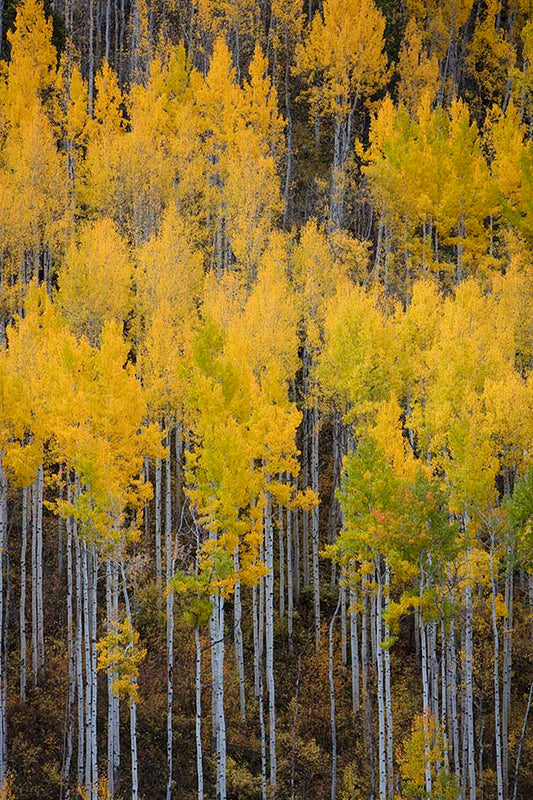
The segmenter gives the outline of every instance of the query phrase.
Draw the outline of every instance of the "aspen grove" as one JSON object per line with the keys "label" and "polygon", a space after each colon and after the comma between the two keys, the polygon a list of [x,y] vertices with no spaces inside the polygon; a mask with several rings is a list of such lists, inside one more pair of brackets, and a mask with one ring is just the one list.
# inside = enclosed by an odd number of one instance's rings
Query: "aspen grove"
{"label": "aspen grove", "polygon": [[47,0],[0,0],[0,800],[528,800],[533,777],[533,22],[530,0]]}

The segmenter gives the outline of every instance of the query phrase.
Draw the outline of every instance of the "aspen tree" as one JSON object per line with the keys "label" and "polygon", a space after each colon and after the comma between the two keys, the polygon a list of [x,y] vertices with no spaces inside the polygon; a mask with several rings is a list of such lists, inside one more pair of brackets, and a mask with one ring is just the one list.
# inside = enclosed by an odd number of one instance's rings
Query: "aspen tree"
{"label": "aspen tree", "polygon": [[6,254],[4,271],[12,278],[18,278],[18,286],[10,290],[12,297],[9,309],[12,314],[22,307],[21,299],[32,276],[45,282],[50,290],[52,275],[52,261],[62,243],[62,229],[67,203],[64,157],[58,150],[53,118],[53,98],[56,88],[56,53],[51,41],[52,33],[51,19],[46,19],[42,5],[36,0],[29,0],[18,6],[14,30],[7,35],[11,46],[11,59],[6,71],[5,84],[2,89],[2,110],[0,116],[3,135],[1,147],[2,179],[2,198],[0,218],[0,233],[3,250]]}
{"label": "aspen tree", "polygon": [[345,179],[344,170],[351,146],[354,114],[359,101],[371,95],[384,84],[387,59],[383,51],[385,19],[372,0],[325,0],[322,10],[316,13],[312,21],[306,38],[296,53],[298,72],[309,75],[311,84],[318,83],[309,89],[309,98],[314,115],[334,117],[334,144],[330,193],[330,223],[334,229],[342,226],[345,189]]}

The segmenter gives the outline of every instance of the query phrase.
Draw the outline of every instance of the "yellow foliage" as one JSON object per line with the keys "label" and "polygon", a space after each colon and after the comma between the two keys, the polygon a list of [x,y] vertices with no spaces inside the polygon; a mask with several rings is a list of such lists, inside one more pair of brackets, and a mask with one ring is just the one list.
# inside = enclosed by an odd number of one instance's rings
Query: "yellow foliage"
{"label": "yellow foliage", "polygon": [[133,273],[131,261],[126,245],[114,223],[108,217],[82,224],[74,241],[70,242],[63,265],[59,274],[59,284],[58,303],[73,332],[87,337],[92,344],[98,343],[104,324],[112,320],[122,325],[132,305],[132,300],[130,295]]}
{"label": "yellow foliage", "polygon": [[317,11],[312,21],[307,37],[297,51],[297,72],[310,75],[309,95],[311,103],[317,113],[328,115],[333,114],[341,118],[348,115],[354,101],[359,97],[369,97],[385,83],[387,60],[384,50],[385,19],[372,0],[325,0],[322,13]]}
{"label": "yellow foliage", "polygon": [[119,698],[127,700],[129,704],[137,703],[139,698],[137,681],[138,677],[139,667],[146,655],[146,649],[141,647],[139,633],[133,628],[130,620],[126,617],[123,622],[117,622],[111,623],[111,629],[108,634],[97,642],[98,662],[97,670],[101,671],[106,670],[110,671],[114,677],[112,683],[112,690]]}

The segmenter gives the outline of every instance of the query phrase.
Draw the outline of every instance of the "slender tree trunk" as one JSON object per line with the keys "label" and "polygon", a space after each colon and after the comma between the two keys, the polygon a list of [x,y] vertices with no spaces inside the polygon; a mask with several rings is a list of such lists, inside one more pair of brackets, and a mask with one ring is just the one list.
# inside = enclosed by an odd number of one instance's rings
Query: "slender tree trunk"
{"label": "slender tree trunk", "polygon": [[449,772],[449,748],[448,725],[448,695],[447,678],[446,655],[447,650],[444,611],[444,597],[441,598],[440,617],[441,648],[441,718],[440,722],[444,741],[444,756],[446,767]]}
{"label": "slender tree trunk", "polygon": [[[385,693],[385,703],[387,738],[386,744],[387,756],[387,773],[388,795],[389,800],[393,800],[394,788],[394,765],[392,701],[390,659],[390,649],[388,645],[383,651],[384,663]],[[387,562],[385,565],[385,597],[384,601],[386,612],[389,607],[390,577],[390,568]],[[390,634],[388,623],[385,621],[383,625],[385,640],[388,641]]]}
{"label": "slender tree trunk", "polygon": [[38,490],[37,486],[38,482],[37,479],[33,482],[31,491],[32,499],[32,528],[31,561],[32,577],[31,582],[32,622],[31,630],[32,648],[32,662],[33,684],[35,688],[38,684],[38,633],[37,596],[37,557],[38,547],[37,543],[38,533],[37,528],[38,508]]}
{"label": "slender tree trunk", "polygon": [[[67,634],[68,656],[68,683],[66,732],[61,797],[70,798],[70,775],[73,747],[73,735],[76,693],[76,672],[73,615],[73,574],[72,551],[72,517],[67,517],[66,525],[67,540],[66,544],[67,578]],[[69,473],[67,471],[67,502],[71,504],[71,490]]]}
{"label": "slender tree trunk", "polygon": [[82,577],[84,644],[85,676],[85,760],[84,781],[85,789],[90,799],[93,800],[92,783],[92,763],[91,759],[92,751],[92,704],[93,700],[92,693],[91,668],[92,661],[91,652],[90,613],[89,582],[89,574],[87,544],[83,540],[82,545]]}
{"label": "slender tree trunk", "polygon": [[[320,586],[319,563],[319,505],[313,507],[311,519],[312,525],[312,555],[313,577],[314,614],[315,624],[315,643],[317,650],[319,644],[321,635],[320,620]],[[319,426],[318,399],[315,398],[310,420],[311,432],[311,488],[318,497],[319,479]]]}
{"label": "slender tree trunk", "polygon": [[261,752],[261,792],[262,800],[267,800],[268,793],[267,784],[267,758],[266,735],[266,730],[264,712],[263,671],[261,664],[259,679],[260,684],[258,701],[259,713],[260,734]]}
{"label": "slender tree trunk", "polygon": [[138,765],[137,742],[137,704],[134,702],[130,702],[130,738],[131,758],[132,800],[138,800]]}
{"label": "slender tree trunk", "polygon": [[[144,504],[144,533],[146,542],[148,547],[150,540],[150,504],[147,499]],[[145,456],[144,461],[144,481],[148,484],[150,481],[150,465],[149,458]]]}
{"label": "slender tree trunk", "polygon": [[[115,794],[114,767],[114,738],[115,716],[114,709],[115,699],[114,682],[116,678],[116,671],[110,666],[107,671],[107,697],[108,701],[107,714],[107,771],[108,791],[110,800],[113,800]],[[107,633],[108,635],[113,632],[116,621],[113,615],[112,592],[112,571],[111,562],[108,558],[106,562],[106,599]]]}
{"label": "slender tree trunk", "polygon": [[[293,512],[288,508],[286,514],[287,536],[287,595],[288,607],[287,611],[288,621],[288,631],[289,651],[292,656],[293,650],[293,627],[294,605],[293,553],[292,523],[293,517]],[[290,482],[291,476],[287,472],[286,477],[287,482]]]}
{"label": "slender tree trunk", "polygon": [[[432,791],[432,781],[431,768],[429,756],[431,744],[429,738],[430,690],[429,683],[426,627],[421,609],[418,617],[420,634],[423,699],[424,728],[425,742],[424,765],[425,787],[427,796],[430,796]],[[421,553],[420,558],[420,597],[422,598],[425,586],[424,581],[424,572]]]}
{"label": "slender tree trunk", "polygon": [[[333,413],[332,438],[332,455],[333,467],[331,495],[329,512],[328,517],[328,535],[330,544],[334,544],[337,537],[341,522],[341,512],[340,505],[337,495],[337,491],[340,486],[343,454],[343,433],[342,416],[340,412],[336,410]],[[333,589],[336,582],[336,564],[332,560],[331,567],[331,585]],[[343,639],[344,648],[346,636]],[[347,664],[345,659],[342,664]],[[342,616],[342,606],[341,608],[341,618]]]}
{"label": "slender tree trunk", "polygon": [[213,728],[216,751],[216,800],[226,800],[226,734],[224,708],[224,690],[223,673],[224,651],[224,598],[217,594],[212,597],[213,609],[210,621],[211,648],[213,685]]}
{"label": "slender tree trunk", "polygon": [[73,519],[73,531],[75,546],[76,597],[76,632],[75,641],[76,663],[77,709],[77,786],[83,786],[84,780],[85,725],[85,708],[84,701],[85,697],[83,675],[83,627],[84,617],[82,601],[83,594],[82,583],[82,556],[76,521]]}
{"label": "slender tree trunk", "polygon": [[162,577],[162,550],[161,546],[162,516],[162,464],[161,459],[157,458],[155,468],[155,551],[156,573],[156,584],[159,597],[161,593]]}
{"label": "slender tree trunk", "polygon": [[[131,700],[129,704],[130,716],[130,741],[131,763],[132,800],[138,800],[138,764],[137,741],[137,703]],[[132,616],[123,558],[121,552],[120,557],[120,563],[126,614],[131,627],[132,621]]]}
{"label": "slender tree trunk", "polygon": [[474,735],[473,685],[473,641],[472,618],[473,614],[472,601],[472,587],[468,584],[465,590],[465,666],[466,688],[465,694],[467,737],[468,779],[470,795],[470,800],[476,800],[475,744]]}
{"label": "slender tree trunk", "polygon": [[349,609],[350,625],[351,664],[352,686],[352,709],[354,716],[359,712],[360,704],[359,672],[360,674],[358,632],[356,604],[357,596],[354,589],[350,586],[350,605]]}
{"label": "slender tree trunk", "polygon": [[38,493],[37,506],[37,535],[36,558],[37,595],[36,599],[37,619],[38,676],[41,681],[44,675],[45,661],[44,638],[44,615],[43,592],[43,499],[44,477],[44,470],[41,464],[38,471],[37,488]]}
{"label": "slender tree trunk", "polygon": [[[238,579],[235,584],[234,593],[234,644],[237,668],[239,679],[239,691],[240,709],[241,721],[246,721],[245,675],[244,668],[244,652],[243,648],[242,615],[241,588],[240,581]],[[239,555],[237,546],[234,552],[234,567],[237,574],[239,570]]]}
{"label": "slender tree trunk", "polygon": [[[283,618],[285,614],[285,554],[284,535],[283,515],[284,513],[282,505],[278,503],[278,543],[279,565],[279,614],[280,618]],[[283,476],[280,472],[279,478],[280,484],[283,480]]]}
{"label": "slender tree trunk", "polygon": [[171,434],[170,425],[167,440],[168,451],[165,464],[165,541],[166,563],[166,621],[167,625],[166,632],[167,658],[167,785],[166,796],[167,800],[171,800],[173,785],[173,685],[174,651],[174,591],[170,589],[170,582],[174,571],[173,560],[172,510],[171,473]]}
{"label": "slender tree trunk", "polygon": [[496,610],[496,587],[494,573],[494,534],[491,535],[490,559],[491,599],[492,622],[494,642],[493,665],[494,701],[495,739],[497,784],[497,792],[498,800],[503,800],[504,794],[502,763],[501,734],[500,705],[499,657],[499,635]]}
{"label": "slender tree trunk", "polygon": [[5,615],[4,600],[4,557],[7,547],[8,518],[7,513],[7,481],[0,455],[0,635],[2,639],[0,643],[0,790],[4,785],[7,767],[7,724],[5,682],[6,670],[4,613]]}
{"label": "slender tree trunk", "polygon": [[259,699],[260,689],[260,654],[259,631],[259,620],[258,597],[259,593],[257,585],[252,586],[252,605],[253,627],[254,661],[254,695],[256,699]]}
{"label": "slender tree trunk", "polygon": [[372,706],[370,690],[369,657],[369,620],[368,597],[365,589],[364,591],[364,605],[362,617],[362,630],[361,649],[362,671],[362,683],[364,710],[364,724],[363,729],[367,747],[370,770],[370,800],[374,800],[375,796],[375,776],[374,743],[372,712]]}
{"label": "slender tree trunk", "polygon": [[27,673],[26,654],[26,639],[27,635],[26,626],[26,565],[27,551],[28,529],[28,495],[30,490],[24,486],[22,494],[22,534],[20,568],[20,599],[19,616],[20,638],[20,697],[23,704],[26,700]]}
{"label": "slender tree trunk", "polygon": [[98,800],[98,763],[97,740],[97,652],[96,648],[97,640],[97,592],[98,558],[96,547],[92,546],[90,550],[90,593],[91,607],[90,611],[91,661],[90,671],[91,675],[91,760],[92,792],[93,800]]}
{"label": "slender tree trunk", "polygon": [[[202,651],[199,625],[195,625],[195,643],[196,657],[195,680],[195,728],[196,750],[197,780],[197,800],[203,800],[204,794],[202,736]],[[196,534],[195,573],[198,576],[200,553],[200,529],[196,524],[195,528]]]}
{"label": "slender tree trunk", "polygon": [[[304,407],[302,425],[302,468],[301,472],[302,478],[302,488],[305,492],[309,484],[309,409]],[[309,564],[309,512],[305,509],[302,513],[302,550],[303,572],[303,582],[304,590],[308,588],[310,583]],[[304,352],[304,372],[306,369],[306,357]],[[305,378],[303,383],[308,384]]]}
{"label": "slender tree trunk", "polygon": [[[458,783],[460,783],[461,773],[461,765],[458,709],[457,702],[458,695],[457,684],[457,665],[456,644],[455,621],[452,617],[450,621],[450,627],[447,639],[447,647],[446,651],[447,669],[448,676],[447,681],[449,689],[448,694],[449,702],[450,740],[452,744],[455,775]],[[452,602],[454,598],[452,589],[451,594]]]}
{"label": "slender tree trunk", "polygon": [[329,627],[329,649],[328,672],[329,679],[330,701],[331,734],[332,736],[332,763],[331,786],[331,800],[336,800],[337,792],[337,744],[336,721],[335,695],[334,672],[333,632],[335,622],[341,603],[341,597],[339,592],[338,602]]}
{"label": "slender tree trunk", "polygon": [[[115,791],[119,791],[120,777],[120,758],[121,754],[120,743],[120,698],[115,694],[113,704],[114,713],[113,722],[113,755],[112,766]],[[112,576],[111,601],[113,618],[118,620],[119,616],[119,564],[115,557],[111,562],[112,572]]]}
{"label": "slender tree trunk", "polygon": [[268,572],[265,578],[266,600],[265,628],[266,640],[266,677],[269,711],[269,723],[270,789],[269,800],[274,800],[276,791],[276,771],[277,767],[276,750],[275,686],[274,681],[274,552],[272,516],[272,504],[271,497],[267,493],[265,512],[265,562]]}
{"label": "slender tree trunk", "polygon": [[507,549],[505,588],[505,601],[508,613],[503,619],[503,675],[502,698],[502,762],[504,789],[504,797],[507,798],[509,793],[509,762],[508,731],[511,700],[513,621],[513,593],[514,587],[513,576],[514,542],[509,542]]}
{"label": "slender tree trunk", "polygon": [[387,779],[385,709],[384,682],[383,651],[381,647],[382,637],[382,617],[383,597],[381,568],[380,557],[376,556],[377,595],[376,600],[376,660],[377,682],[378,720],[378,753],[379,775],[379,796],[380,800],[386,800],[387,796]]}
{"label": "slender tree trunk", "polygon": [[195,629],[196,666],[195,677],[195,700],[196,704],[195,723],[196,751],[197,779],[197,800],[203,800],[204,795],[203,786],[203,764],[202,741],[202,705],[201,692],[202,670],[202,653],[199,626],[197,625]]}

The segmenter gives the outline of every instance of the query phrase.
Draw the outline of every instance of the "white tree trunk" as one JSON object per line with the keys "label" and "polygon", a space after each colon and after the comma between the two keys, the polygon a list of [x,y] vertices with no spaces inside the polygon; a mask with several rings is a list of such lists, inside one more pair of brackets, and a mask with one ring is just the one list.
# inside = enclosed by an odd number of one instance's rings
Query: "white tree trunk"
{"label": "white tree trunk", "polygon": [[[308,409],[304,408],[303,414],[302,429],[303,444],[302,445],[302,467],[301,471],[302,481],[302,488],[305,492],[309,485],[309,430],[310,424],[309,419],[310,413]],[[304,590],[308,588],[310,583],[309,562],[309,512],[305,509],[302,513],[302,550],[303,572],[303,582]],[[304,355],[304,370],[305,368],[305,353]]]}
{"label": "white tree trunk", "polygon": [[[64,797],[69,800],[70,796],[70,775],[73,747],[73,736],[76,690],[76,672],[73,615],[73,574],[72,551],[72,517],[67,517],[66,526],[67,539],[66,543],[67,581],[67,634],[68,656],[68,679],[67,724],[63,770],[63,779]],[[67,502],[71,503],[71,490],[69,473],[67,471]]]}
{"label": "white tree trunk", "polygon": [[[430,698],[429,677],[427,647],[426,627],[421,609],[418,616],[420,639],[423,698],[424,730],[425,738],[424,770],[426,795],[430,796],[432,791],[432,778],[430,761],[429,756],[430,749],[428,716],[430,712]],[[424,572],[421,554],[420,559],[420,597],[422,598],[424,590]]]}
{"label": "white tree trunk", "polygon": [[[245,685],[243,640],[242,625],[241,583],[238,579],[235,584],[234,593],[234,644],[237,668],[239,679],[239,689],[240,711],[241,720],[246,722],[246,708]],[[237,574],[239,570],[239,556],[237,547],[234,552],[234,567]]]}
{"label": "white tree trunk", "polygon": [[173,787],[173,678],[174,656],[174,591],[168,588],[174,571],[173,556],[172,511],[171,472],[171,435],[169,426],[167,441],[168,451],[165,464],[165,521],[166,583],[166,624],[167,666],[167,780],[166,799],[171,800]]}
{"label": "white tree trunk", "polygon": [[21,702],[26,702],[27,671],[26,654],[26,639],[27,635],[26,626],[26,566],[27,552],[28,530],[28,497],[29,491],[28,487],[24,487],[22,495],[22,535],[20,565],[20,596],[19,617],[20,639],[20,694]]}
{"label": "white tree trunk", "polygon": [[[362,667],[362,682],[364,713],[364,723],[363,727],[365,743],[367,748],[370,768],[370,792],[371,800],[375,797],[375,782],[374,743],[372,712],[372,704],[370,690],[369,655],[369,622],[368,599],[366,591],[364,589],[364,605],[362,619],[361,655]],[[364,576],[365,581],[369,576]]]}
{"label": "white tree trunk", "polygon": [[380,557],[376,556],[377,597],[376,598],[376,652],[377,690],[378,714],[378,754],[379,776],[379,796],[380,800],[386,800],[387,796],[387,778],[386,745],[384,679],[383,656],[383,651],[381,647],[382,637],[382,611],[383,601],[381,568]]}
{"label": "white tree trunk", "polygon": [[[285,614],[285,557],[284,534],[284,528],[283,521],[284,511],[282,506],[278,503],[278,542],[279,564],[279,612],[280,618],[283,618]],[[283,480],[283,476],[280,472],[279,477],[280,484]]]}
{"label": "white tree trunk", "polygon": [[[320,624],[320,586],[319,563],[319,506],[315,505],[311,513],[311,518],[313,582],[314,611],[315,625],[315,642],[317,649],[319,644],[321,635]],[[318,399],[315,398],[310,422],[311,428],[311,488],[318,497],[319,479],[319,426]]]}
{"label": "white tree trunk", "polygon": [[[393,737],[392,697],[391,686],[390,649],[388,645],[383,652],[384,660],[385,696],[386,730],[387,770],[388,794],[389,800],[392,800],[394,792],[394,760]],[[389,604],[390,578],[390,568],[387,562],[385,568],[385,609],[388,610]],[[385,621],[383,627],[385,640],[389,640],[390,632],[388,624]]]}
{"label": "white tree trunk", "polygon": [[203,800],[204,795],[203,790],[203,765],[202,742],[202,706],[201,691],[202,669],[202,654],[199,627],[195,625],[195,640],[196,658],[195,681],[195,701],[196,705],[195,714],[196,759],[197,771],[197,800]]}
{"label": "white tree trunk", "polygon": [[[138,765],[137,742],[137,708],[136,703],[130,701],[129,705],[130,715],[130,742],[131,764],[132,800],[138,800]],[[121,551],[120,556],[120,564],[125,605],[126,612],[126,616],[131,626],[132,623],[132,616],[123,558]]]}
{"label": "white tree trunk", "polygon": [[77,523],[73,519],[73,531],[75,546],[76,599],[76,624],[75,647],[76,671],[77,705],[77,784],[83,787],[85,771],[84,763],[85,743],[85,693],[83,677],[83,624],[84,618],[82,600],[83,595],[82,582],[82,556],[79,538],[77,532]]}
{"label": "white tree trunk", "polygon": [[268,572],[265,578],[266,604],[265,623],[266,645],[266,677],[269,711],[269,745],[270,767],[270,800],[274,800],[276,791],[276,773],[277,769],[276,748],[275,686],[274,681],[274,542],[272,518],[272,505],[271,497],[267,493],[265,512],[265,562]]}
{"label": "white tree trunk", "polygon": [[90,578],[90,590],[91,612],[90,616],[91,656],[91,663],[90,667],[91,679],[91,759],[92,793],[94,800],[98,800],[98,763],[97,740],[97,652],[96,648],[97,640],[97,591],[98,559],[96,547],[92,546],[89,552],[90,556],[89,570]]}
{"label": "white tree trunk", "polygon": [[472,618],[473,614],[472,599],[472,587],[468,584],[465,590],[465,669],[466,685],[465,700],[468,768],[468,780],[470,796],[470,800],[476,800],[475,744],[474,735],[473,679],[473,639]]}
{"label": "white tree trunk", "polygon": [[354,715],[358,713],[360,704],[359,672],[360,674],[358,632],[356,602],[357,598],[355,590],[350,587],[349,604],[351,659],[352,693],[352,709]]}
{"label": "white tree trunk", "polygon": [[213,684],[213,728],[216,751],[216,800],[226,800],[226,734],[224,708],[224,685],[223,674],[224,652],[224,598],[217,594],[212,597],[213,609],[210,620],[211,651]]}
{"label": "white tree trunk", "polygon": [[513,575],[514,542],[507,546],[507,555],[505,589],[505,601],[508,612],[507,616],[503,618],[503,674],[502,697],[502,764],[504,788],[504,795],[507,799],[509,792],[509,764],[508,731],[511,702],[512,657],[513,613],[513,592],[514,588]]}
{"label": "white tree trunk", "polygon": [[84,781],[85,789],[91,800],[94,796],[91,790],[92,778],[91,762],[92,744],[92,730],[91,726],[92,712],[92,684],[90,672],[90,667],[92,662],[90,645],[91,641],[90,634],[90,614],[89,591],[88,564],[87,546],[85,541],[82,541],[82,578],[84,645],[85,679],[85,717],[84,721],[85,731],[85,760]]}
{"label": "white tree trunk", "polygon": [[447,646],[446,641],[446,635],[444,613],[444,601],[442,597],[441,601],[440,614],[441,650],[441,717],[440,722],[442,731],[444,747],[444,757],[446,766],[449,772],[449,750],[448,727],[448,690],[447,683],[446,650]]}
{"label": "white tree trunk", "polygon": [[31,569],[32,573],[31,584],[31,633],[32,655],[32,674],[34,687],[38,686],[38,632],[37,628],[38,624],[37,607],[37,554],[38,548],[37,543],[38,533],[37,528],[38,508],[38,482],[36,478],[31,487],[32,505],[32,531],[31,554]]}
{"label": "white tree trunk", "polygon": [[[107,714],[108,718],[107,739],[107,774],[109,795],[112,799],[118,788],[118,766],[116,762],[116,750],[117,728],[119,721],[119,699],[114,689],[114,683],[117,677],[116,668],[109,667],[107,674],[107,682],[108,704]],[[106,595],[107,629],[108,634],[112,632],[118,621],[118,608],[115,602],[114,569],[114,563],[108,559],[106,563]]]}
{"label": "white tree trunk", "polygon": [[258,701],[259,713],[261,752],[261,794],[262,800],[267,800],[268,793],[267,784],[267,759],[266,736],[266,730],[264,714],[263,672],[261,664],[259,680],[260,684]]}
{"label": "white tree trunk", "polygon": [[156,573],[156,584],[159,597],[161,592],[162,578],[162,550],[161,546],[162,516],[162,500],[161,496],[162,470],[162,463],[160,458],[157,458],[155,468],[155,551]]}
{"label": "white tree trunk", "polygon": [[491,535],[490,558],[491,602],[492,622],[494,643],[493,660],[494,706],[495,734],[496,765],[497,779],[497,792],[498,800],[503,800],[504,796],[504,789],[502,763],[501,734],[500,705],[499,657],[499,635],[496,608],[496,586],[494,572],[494,534]]}
{"label": "white tree trunk", "polygon": [[252,588],[252,610],[254,657],[254,695],[257,700],[260,694],[260,654],[259,631],[259,620],[258,597],[259,593],[257,585],[254,584]]}
{"label": "white tree trunk", "polygon": [[41,464],[38,471],[37,488],[38,493],[37,506],[37,550],[36,548],[37,592],[36,604],[37,612],[37,637],[38,659],[38,672],[39,680],[41,680],[44,674],[45,660],[44,637],[44,615],[43,592],[43,499],[44,477],[44,470]]}

